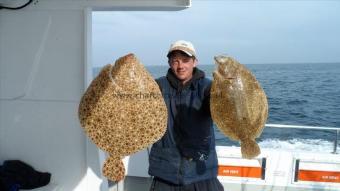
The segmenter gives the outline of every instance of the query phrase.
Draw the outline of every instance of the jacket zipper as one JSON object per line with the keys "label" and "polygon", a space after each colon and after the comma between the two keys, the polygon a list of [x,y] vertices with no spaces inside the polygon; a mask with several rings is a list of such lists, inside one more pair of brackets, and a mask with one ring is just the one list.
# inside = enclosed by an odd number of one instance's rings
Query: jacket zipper
{"label": "jacket zipper", "polygon": [[[183,164],[183,160],[181,154],[180,156],[180,161],[178,173],[178,180],[179,184],[182,184],[183,182],[183,168],[182,170]],[[177,90],[176,94],[177,94],[178,97],[179,95],[179,106],[180,106],[182,102],[181,95],[182,95],[182,91],[181,90]],[[181,108],[179,107],[179,110],[177,110],[177,114],[178,116],[178,111],[181,111]],[[176,103],[176,107],[177,109],[177,104]]]}

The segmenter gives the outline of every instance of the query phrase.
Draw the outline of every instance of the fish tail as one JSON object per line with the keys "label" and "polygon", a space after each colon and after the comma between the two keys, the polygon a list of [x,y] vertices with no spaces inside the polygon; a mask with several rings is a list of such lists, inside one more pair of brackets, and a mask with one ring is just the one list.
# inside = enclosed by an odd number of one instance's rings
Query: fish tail
{"label": "fish tail", "polygon": [[120,157],[114,157],[110,156],[105,160],[102,171],[104,176],[111,180],[117,182],[123,179],[125,175],[125,169],[122,161]]}
{"label": "fish tail", "polygon": [[241,141],[241,148],[242,158],[251,159],[257,156],[261,153],[260,148],[256,142],[255,140],[251,139],[246,139]]}

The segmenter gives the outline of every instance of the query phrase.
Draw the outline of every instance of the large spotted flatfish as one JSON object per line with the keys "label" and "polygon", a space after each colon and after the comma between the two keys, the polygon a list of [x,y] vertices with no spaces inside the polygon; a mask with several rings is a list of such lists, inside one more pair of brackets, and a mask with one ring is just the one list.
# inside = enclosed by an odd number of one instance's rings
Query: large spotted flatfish
{"label": "large spotted flatfish", "polygon": [[118,59],[114,65],[109,64],[103,67],[98,75],[92,82],[81,99],[78,112],[81,125],[90,139],[101,149],[108,153],[108,157],[103,166],[103,174],[109,179],[113,181],[118,181],[123,179],[125,175],[125,169],[122,162],[123,157],[141,150],[160,139],[166,131],[167,123],[167,109],[159,88],[156,82],[150,74],[133,54],[129,54]]}

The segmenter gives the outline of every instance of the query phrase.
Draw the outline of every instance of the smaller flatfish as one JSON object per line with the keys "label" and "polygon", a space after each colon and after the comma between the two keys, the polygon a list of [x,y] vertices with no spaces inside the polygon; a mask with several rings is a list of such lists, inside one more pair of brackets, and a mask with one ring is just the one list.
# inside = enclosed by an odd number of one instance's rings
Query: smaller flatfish
{"label": "smaller flatfish", "polygon": [[268,104],[266,95],[259,83],[249,70],[243,65],[238,62],[233,58],[221,55],[223,56],[216,56],[215,61],[217,66],[215,71],[213,73],[213,80],[211,90],[210,106],[212,118],[219,129],[227,136],[233,140],[240,141],[242,157],[249,159],[256,157],[260,154],[260,149],[254,138],[259,137],[263,130],[268,116]]}

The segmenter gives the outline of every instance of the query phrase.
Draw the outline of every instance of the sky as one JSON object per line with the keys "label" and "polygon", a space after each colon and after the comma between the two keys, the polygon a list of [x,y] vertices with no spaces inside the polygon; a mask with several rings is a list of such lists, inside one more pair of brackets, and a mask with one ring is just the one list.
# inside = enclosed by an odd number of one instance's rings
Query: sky
{"label": "sky", "polygon": [[213,57],[222,54],[234,57],[241,63],[248,64],[307,63],[340,63],[340,1],[312,0],[289,0],[283,1],[277,0],[249,1],[241,0],[237,1],[227,0],[194,0],[191,7],[183,10],[175,11],[123,11],[93,12],[92,26],[93,66],[97,67],[112,63],[120,57],[133,52],[144,65],[167,65],[166,55],[171,43],[177,40],[190,40],[194,45],[198,56],[199,64],[214,64]]}

